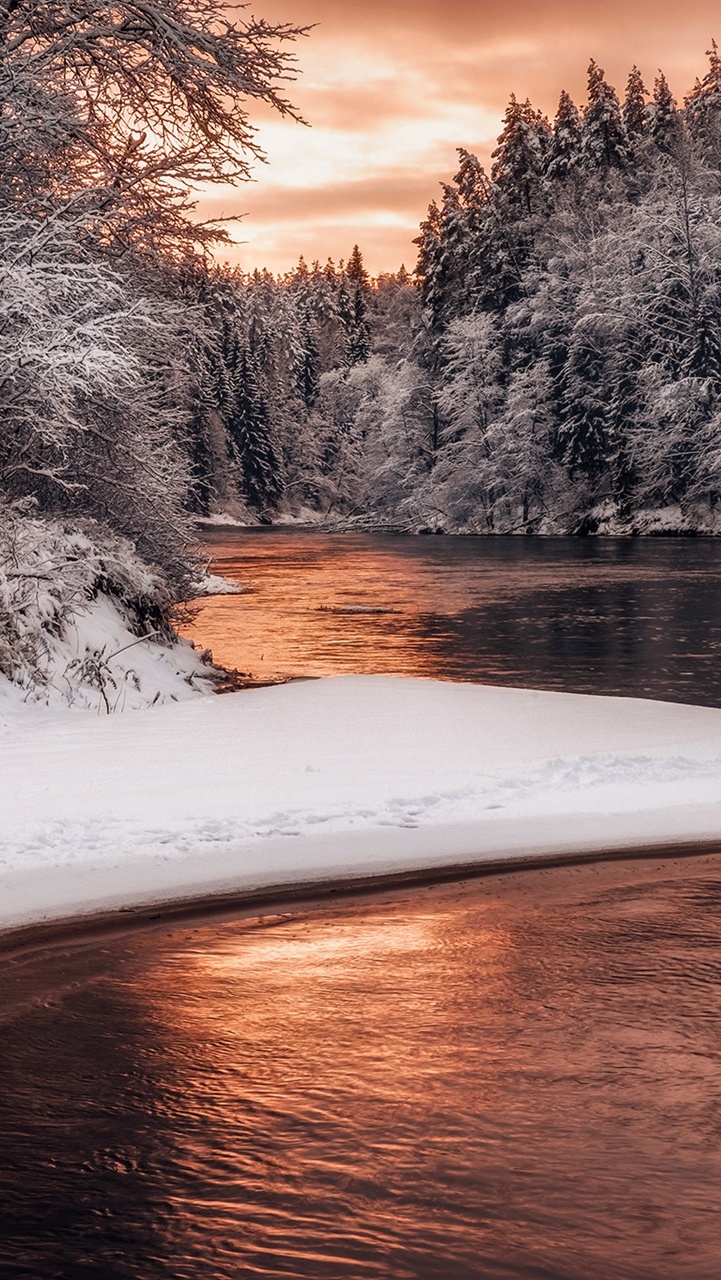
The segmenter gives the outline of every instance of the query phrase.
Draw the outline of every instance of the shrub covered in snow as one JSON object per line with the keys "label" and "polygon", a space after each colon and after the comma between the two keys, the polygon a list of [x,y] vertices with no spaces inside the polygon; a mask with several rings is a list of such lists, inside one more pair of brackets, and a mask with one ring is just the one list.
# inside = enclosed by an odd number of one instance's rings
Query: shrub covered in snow
{"label": "shrub covered in snow", "polygon": [[79,527],[0,506],[0,694],[33,702],[62,703],[108,712],[147,705],[209,690],[215,671],[186,643],[177,639],[170,624],[173,596],[165,580],[140,560],[129,542],[92,523]]}

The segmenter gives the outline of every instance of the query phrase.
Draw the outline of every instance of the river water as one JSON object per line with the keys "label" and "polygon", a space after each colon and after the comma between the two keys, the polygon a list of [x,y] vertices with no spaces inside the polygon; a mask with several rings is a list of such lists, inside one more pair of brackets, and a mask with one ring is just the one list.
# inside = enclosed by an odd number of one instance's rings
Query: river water
{"label": "river water", "polygon": [[261,679],[368,672],[462,680],[721,705],[721,539],[647,538],[414,537],[273,531],[210,532],[205,538],[217,572],[247,587],[246,595],[213,597],[203,602],[186,633],[224,665]]}
{"label": "river water", "polygon": [[[721,1162],[721,858],[701,857],[535,871],[260,915],[246,913],[80,939],[5,956],[0,965],[0,1273],[2,1280],[234,1280],[240,1277],[347,1280],[718,1280]],[[721,688],[714,655],[721,638],[718,587],[721,547],[698,540],[643,542],[342,538],[248,533],[212,540],[222,570],[248,583],[248,594],[209,601],[193,625],[219,659],[261,676],[375,670],[716,702]]]}
{"label": "river water", "polygon": [[0,1275],[31,1280],[236,1280],[240,1277],[311,1277],[326,1280],[718,1280],[721,1170],[721,862],[706,859],[530,872],[296,913],[139,932],[4,962],[0,1074]]}

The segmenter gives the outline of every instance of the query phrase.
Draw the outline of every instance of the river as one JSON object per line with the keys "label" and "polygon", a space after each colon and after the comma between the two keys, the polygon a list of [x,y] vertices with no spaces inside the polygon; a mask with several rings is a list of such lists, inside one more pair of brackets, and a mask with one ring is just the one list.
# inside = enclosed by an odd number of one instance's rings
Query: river
{"label": "river", "polygon": [[218,662],[263,680],[287,676],[326,676],[358,672],[487,682],[565,691],[643,696],[720,706],[721,698],[721,540],[702,538],[641,538],[419,537],[311,533],[292,530],[212,531],[205,536],[215,571],[247,587],[247,595],[213,597],[200,604],[197,619],[184,630],[199,646],[211,648]]}
{"label": "river", "polygon": [[[0,959],[0,1277],[26,1280],[236,1280],[240,1277],[329,1280],[711,1280],[719,1276],[721,860],[706,856],[526,872],[261,914],[238,912],[46,945]],[[212,535],[219,570],[248,584],[247,594],[207,601],[191,626],[221,660],[261,678],[374,670],[719,703],[721,546],[704,540],[377,539],[286,532]]]}

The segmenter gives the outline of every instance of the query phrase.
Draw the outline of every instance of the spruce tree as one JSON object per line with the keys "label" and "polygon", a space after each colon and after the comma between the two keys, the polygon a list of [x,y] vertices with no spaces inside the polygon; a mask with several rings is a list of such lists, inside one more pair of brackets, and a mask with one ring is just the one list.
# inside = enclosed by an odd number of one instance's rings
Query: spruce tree
{"label": "spruce tree", "polygon": [[413,243],[418,246],[418,255],[415,270],[415,277],[420,286],[422,302],[429,319],[431,331],[435,332],[442,325],[443,297],[440,279],[442,222],[441,211],[434,199],[429,205],[427,215],[420,225],[420,235],[414,239]]}
{"label": "spruce tree", "polygon": [[561,94],[553,128],[553,133],[549,148],[546,162],[545,175],[549,180],[562,180],[578,170],[581,160],[581,117],[578,109],[565,89]]}
{"label": "spruce tree", "polygon": [[234,382],[232,406],[227,419],[227,430],[232,449],[241,469],[243,492],[251,506],[261,512],[276,506],[283,490],[280,460],[271,438],[268,401],[258,363],[247,345],[239,353],[238,367]]}
{"label": "spruce tree", "polygon": [[702,81],[697,80],[693,90],[685,99],[685,119],[692,139],[699,144],[702,152],[708,159],[715,158],[717,162],[721,148],[721,59],[715,39],[711,48],[707,53],[709,60],[709,68]]}
{"label": "spruce tree", "polygon": [[346,340],[345,363],[348,368],[368,360],[371,349],[370,328],[367,317],[367,301],[370,282],[359,247],[355,244],[344,273],[344,286],[342,305],[342,316],[346,331]]}
{"label": "spruce tree", "polygon": [[679,139],[681,130],[681,123],[676,101],[671,91],[664,73],[660,71],[654,82],[653,102],[650,120],[650,131],[656,145],[664,151],[675,150]]}
{"label": "spruce tree", "polygon": [[580,474],[593,486],[609,466],[611,447],[609,413],[605,388],[606,383],[603,357],[597,345],[580,333],[573,337],[562,376],[563,417],[558,436],[564,459],[572,479]]}
{"label": "spruce tree", "polygon": [[615,90],[605,79],[604,72],[593,59],[588,69],[588,102],[583,116],[582,137],[582,151],[587,168],[597,169],[625,168],[629,157],[628,139],[622,118],[620,104]]}
{"label": "spruce tree", "polygon": [[474,289],[477,275],[478,253],[483,224],[474,205],[470,206],[461,198],[457,185],[444,184],[444,195],[441,213],[439,250],[436,279],[436,286],[441,306],[441,315],[444,325],[473,308],[475,300]]}
{"label": "spruce tree", "polygon": [[310,307],[306,305],[301,316],[300,327],[300,352],[296,367],[296,378],[298,387],[307,411],[311,409],[317,397],[319,388],[319,353],[317,339],[316,326]]}
{"label": "spruce tree", "polygon": [[541,180],[551,139],[550,127],[542,114],[534,110],[529,100],[520,104],[512,94],[504,118],[503,129],[493,154],[494,163],[491,173],[492,181],[498,189],[506,213],[517,218],[530,217],[539,211],[541,200]]}
{"label": "spruce tree", "polygon": [[637,143],[645,137],[648,130],[648,110],[646,102],[647,91],[638,67],[634,66],[629,75],[622,112],[622,120],[629,140],[632,144]]}

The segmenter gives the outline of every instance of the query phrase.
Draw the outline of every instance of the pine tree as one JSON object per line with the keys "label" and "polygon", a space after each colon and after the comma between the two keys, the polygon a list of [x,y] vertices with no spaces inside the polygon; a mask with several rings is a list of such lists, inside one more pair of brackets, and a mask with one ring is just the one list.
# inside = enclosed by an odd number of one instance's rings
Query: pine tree
{"label": "pine tree", "polygon": [[547,156],[545,175],[549,180],[562,180],[578,170],[581,162],[581,117],[577,107],[565,90],[561,94],[553,128],[553,133]]}
{"label": "pine tree", "polygon": [[707,54],[709,61],[709,68],[702,81],[697,80],[693,90],[685,99],[685,119],[691,136],[700,146],[703,154],[708,158],[714,157],[718,160],[718,153],[721,146],[721,59],[715,39]]}
{"label": "pine tree", "polygon": [[296,379],[298,387],[307,411],[311,409],[317,397],[319,386],[319,354],[315,323],[309,306],[306,305],[301,316],[300,327],[300,335],[301,349],[299,357],[296,363]]}
{"label": "pine tree", "polygon": [[677,145],[681,130],[681,122],[676,102],[663,72],[659,72],[655,80],[653,100],[650,122],[650,131],[656,145],[664,151],[674,150]]}
{"label": "pine tree", "polygon": [[611,448],[609,416],[605,389],[606,383],[603,357],[597,345],[581,333],[573,337],[562,376],[563,419],[558,435],[563,457],[572,479],[580,474],[593,486],[609,465]]}
{"label": "pine tree", "polygon": [[440,287],[440,277],[442,225],[441,211],[434,199],[429,206],[426,218],[420,223],[420,235],[414,239],[413,243],[418,246],[418,255],[415,270],[415,277],[420,286],[423,305],[429,317],[431,330],[436,331],[440,326],[442,318],[442,291]]}
{"label": "pine tree", "polygon": [[444,197],[441,209],[439,250],[436,275],[436,288],[440,306],[440,316],[444,326],[457,317],[473,309],[481,225],[475,207],[469,207],[460,197],[457,185],[443,184]]}
{"label": "pine tree", "polygon": [[453,180],[457,193],[459,204],[465,212],[470,234],[477,228],[480,218],[488,203],[489,182],[485,170],[476,156],[464,148],[458,148],[459,168]]}
{"label": "pine tree", "polygon": [[519,218],[530,217],[540,210],[541,198],[541,180],[551,139],[550,126],[541,113],[535,111],[528,100],[520,104],[512,94],[504,119],[504,126],[493,154],[494,163],[490,177],[498,190],[506,213]]}
{"label": "pine tree", "polygon": [[268,399],[262,384],[262,375],[257,361],[246,345],[240,351],[237,372],[234,382],[232,406],[227,419],[227,429],[233,452],[241,468],[243,491],[249,503],[260,511],[276,506],[283,490],[280,459],[271,439]]}
{"label": "pine tree", "polygon": [[364,265],[360,248],[355,244],[344,273],[344,285],[341,314],[346,330],[346,340],[345,363],[348,368],[367,361],[370,355],[370,328],[367,318],[367,299],[369,288],[369,277]]}
{"label": "pine tree", "polygon": [[629,156],[628,139],[621,115],[620,104],[615,90],[605,79],[603,70],[592,59],[588,72],[588,102],[583,116],[582,137],[582,151],[586,165],[593,169],[625,168]]}
{"label": "pine tree", "polygon": [[648,109],[646,103],[647,91],[638,67],[634,65],[629,75],[622,112],[622,120],[629,140],[632,144],[640,141],[645,137],[648,130]]}

